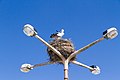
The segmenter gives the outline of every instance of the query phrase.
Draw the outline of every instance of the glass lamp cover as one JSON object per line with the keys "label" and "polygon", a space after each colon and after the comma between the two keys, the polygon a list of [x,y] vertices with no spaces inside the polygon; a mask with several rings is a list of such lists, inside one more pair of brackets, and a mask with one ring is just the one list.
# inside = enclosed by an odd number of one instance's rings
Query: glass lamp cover
{"label": "glass lamp cover", "polygon": [[32,69],[33,69],[31,64],[24,64],[22,65],[20,70],[23,72],[28,72]]}
{"label": "glass lamp cover", "polygon": [[93,71],[91,72],[96,75],[99,74],[100,74],[100,69],[97,65],[96,68],[95,67]]}
{"label": "glass lamp cover", "polygon": [[115,28],[111,28],[107,30],[107,37],[111,39],[115,38],[118,34],[117,29]]}
{"label": "glass lamp cover", "polygon": [[34,36],[37,32],[36,33],[34,27],[29,24],[26,24],[24,27],[23,32],[28,36]]}

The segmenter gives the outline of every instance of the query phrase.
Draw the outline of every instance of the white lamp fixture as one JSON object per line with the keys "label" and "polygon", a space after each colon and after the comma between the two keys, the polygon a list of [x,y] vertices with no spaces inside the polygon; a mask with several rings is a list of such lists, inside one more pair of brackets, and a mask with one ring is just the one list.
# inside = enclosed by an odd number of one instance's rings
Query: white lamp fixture
{"label": "white lamp fixture", "polygon": [[100,68],[98,66],[92,65],[93,66],[89,66],[93,68],[93,70],[91,70],[92,74],[96,75],[99,74],[100,74]]}
{"label": "white lamp fixture", "polygon": [[25,24],[27,25],[24,25],[23,32],[28,36],[32,36],[30,37],[37,35],[37,32],[33,26],[29,24]]}
{"label": "white lamp fixture", "polygon": [[25,72],[29,72],[32,68],[33,70],[33,65],[29,64],[23,64],[20,69],[21,71],[27,73]]}
{"label": "white lamp fixture", "polygon": [[116,28],[112,27],[113,28],[107,29],[107,30],[103,32],[103,36],[107,39],[111,39],[115,38],[118,34],[118,32]]}

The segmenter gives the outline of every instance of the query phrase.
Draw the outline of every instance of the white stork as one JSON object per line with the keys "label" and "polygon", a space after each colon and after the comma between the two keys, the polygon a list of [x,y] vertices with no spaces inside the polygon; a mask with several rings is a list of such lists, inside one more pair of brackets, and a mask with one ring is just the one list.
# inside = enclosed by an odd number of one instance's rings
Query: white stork
{"label": "white stork", "polygon": [[56,33],[51,34],[50,38],[59,39],[61,39],[64,34],[64,29],[60,29],[62,30],[60,32],[56,31],[58,32]]}

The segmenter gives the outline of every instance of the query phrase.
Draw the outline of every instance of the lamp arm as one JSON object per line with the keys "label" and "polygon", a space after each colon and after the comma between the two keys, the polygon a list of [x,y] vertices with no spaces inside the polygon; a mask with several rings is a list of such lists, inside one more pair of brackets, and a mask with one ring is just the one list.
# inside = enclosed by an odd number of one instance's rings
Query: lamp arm
{"label": "lamp arm", "polygon": [[47,65],[51,64],[55,64],[57,62],[53,62],[49,61],[50,62],[46,62],[38,64],[33,65],[33,69],[34,68]]}
{"label": "lamp arm", "polygon": [[70,61],[70,62],[79,66],[80,66],[90,69],[88,70],[93,70],[93,68],[84,64],[77,61]]}
{"label": "lamp arm", "polygon": [[75,56],[75,55],[79,54],[83,51],[87,49],[101,41],[105,39],[103,36],[102,38],[100,38],[95,41],[94,41],[91,43],[83,47],[71,54],[68,58],[68,60],[69,60]]}
{"label": "lamp arm", "polygon": [[37,35],[35,35],[35,37],[45,44],[47,46],[56,54],[63,60],[61,61],[65,61],[65,59],[63,55],[56,49],[53,47],[48,43],[39,36]]}

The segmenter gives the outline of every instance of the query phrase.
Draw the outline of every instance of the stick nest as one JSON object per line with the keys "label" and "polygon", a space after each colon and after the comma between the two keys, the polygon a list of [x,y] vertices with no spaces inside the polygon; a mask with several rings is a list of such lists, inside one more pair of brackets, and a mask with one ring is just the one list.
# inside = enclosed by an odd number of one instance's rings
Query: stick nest
{"label": "stick nest", "polygon": [[[49,44],[51,45],[61,53],[65,58],[66,60],[70,55],[71,54],[75,51],[75,49],[73,43],[69,40],[67,39],[58,39],[51,41]],[[50,61],[57,62],[57,61],[61,61],[61,58],[57,55],[48,47],[47,50],[48,54],[50,58]],[[76,56],[71,59],[71,60],[75,60]]]}

